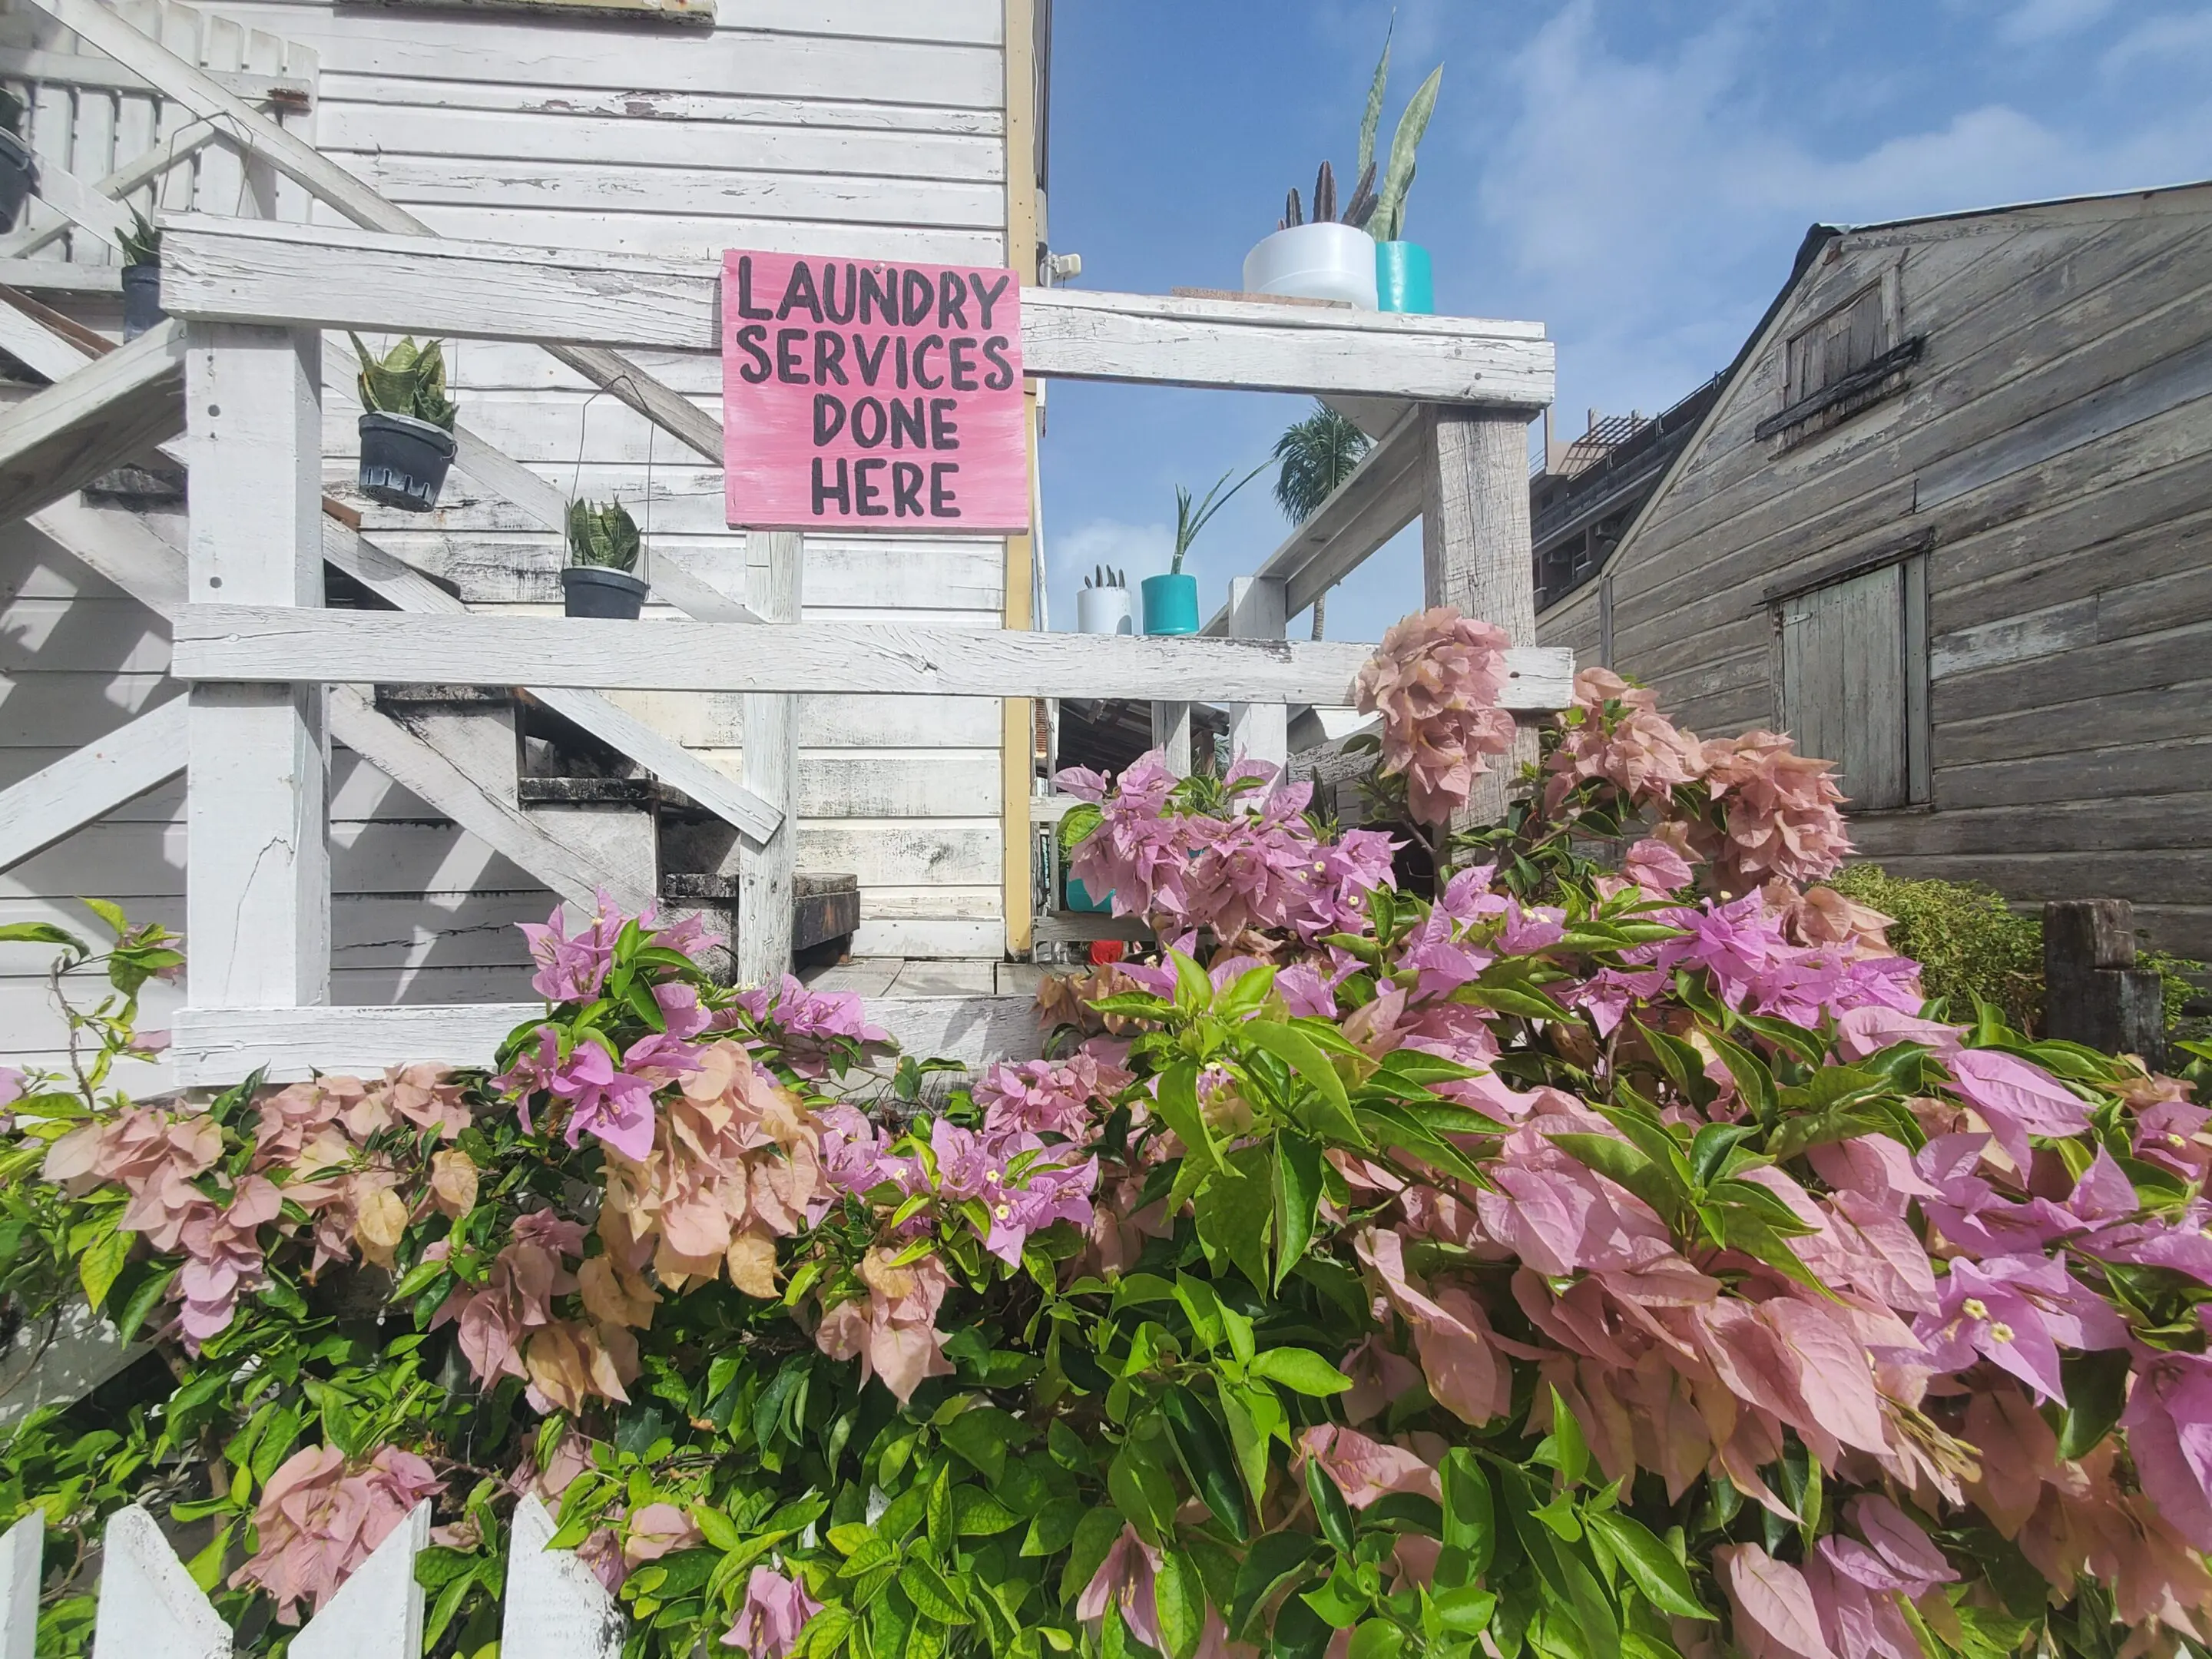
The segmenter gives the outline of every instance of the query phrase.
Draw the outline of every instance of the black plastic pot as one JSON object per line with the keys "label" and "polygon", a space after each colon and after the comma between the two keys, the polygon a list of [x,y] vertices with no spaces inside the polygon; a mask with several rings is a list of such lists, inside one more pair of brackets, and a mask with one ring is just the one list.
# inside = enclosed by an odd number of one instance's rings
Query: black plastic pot
{"label": "black plastic pot", "polygon": [[570,566],[561,570],[566,614],[571,617],[636,620],[648,591],[648,583],[629,573],[610,568]]}
{"label": "black plastic pot", "polygon": [[32,152],[15,134],[0,129],[0,226],[11,228],[32,189],[34,177],[34,164]]}
{"label": "black plastic pot", "polygon": [[407,416],[371,411],[360,416],[360,455],[358,481],[362,492],[374,501],[409,512],[433,511],[456,447],[453,434],[435,424]]}
{"label": "black plastic pot", "polygon": [[124,320],[123,338],[128,342],[145,333],[167,315],[161,305],[161,267],[156,264],[126,265],[121,271]]}

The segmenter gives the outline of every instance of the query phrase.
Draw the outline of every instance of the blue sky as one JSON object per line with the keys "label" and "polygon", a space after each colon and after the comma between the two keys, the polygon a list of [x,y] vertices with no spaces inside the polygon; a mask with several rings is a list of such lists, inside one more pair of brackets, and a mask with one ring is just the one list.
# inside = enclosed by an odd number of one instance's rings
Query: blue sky
{"label": "blue sky", "polygon": [[[2212,3],[2166,0],[1406,0],[1398,6],[1385,143],[1404,100],[1438,61],[1446,73],[1409,204],[1407,234],[1431,248],[1440,312],[1541,319],[1559,348],[1558,428],[1578,432],[1586,410],[1656,411],[1726,364],[1780,284],[1804,228],[2212,177]],[[1083,287],[1139,291],[1239,285],[1242,258],[1328,155],[1347,185],[1364,91],[1393,8],[1375,0],[1057,0],[1054,65],[1050,228],[1054,247],[1083,255]],[[1139,575],[1167,567],[1176,483],[1201,490],[1226,468],[1256,465],[1304,402],[1265,395],[1060,383],[1050,388],[1043,466],[1052,623],[1071,628],[1080,573],[1105,560]],[[1262,475],[1209,526],[1190,558],[1207,612],[1285,534]],[[1417,531],[1381,552],[1330,599],[1329,636],[1369,640],[1420,599]]]}

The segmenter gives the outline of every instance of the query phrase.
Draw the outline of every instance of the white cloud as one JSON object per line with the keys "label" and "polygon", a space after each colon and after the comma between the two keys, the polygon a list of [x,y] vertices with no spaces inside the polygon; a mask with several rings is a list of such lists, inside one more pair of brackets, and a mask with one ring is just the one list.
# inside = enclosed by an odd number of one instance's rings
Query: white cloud
{"label": "white cloud", "polygon": [[[1570,0],[1499,70],[1498,93],[1514,113],[1486,149],[1476,198],[1479,213],[1561,343],[1562,405],[1662,407],[1725,363],[1786,273],[1788,253],[1809,222],[1864,222],[2187,179],[2212,170],[2212,106],[2160,101],[2074,129],[1991,99],[1916,127],[1914,101],[1893,101],[1873,80],[1881,65],[1832,57],[1808,92],[1796,84],[1804,58],[1783,47],[1773,8],[1746,0],[1719,6],[1700,30],[1632,53],[1616,46],[1597,0]],[[2025,0],[2003,27],[2087,27],[2095,0]],[[2194,40],[2195,17],[2161,19],[2166,35]],[[1831,136],[1857,108],[1860,128]]]}
{"label": "white cloud", "polygon": [[2112,9],[2112,0],[2027,0],[2004,18],[1998,27],[1999,38],[2013,45],[2033,45],[2076,33],[2100,21]]}

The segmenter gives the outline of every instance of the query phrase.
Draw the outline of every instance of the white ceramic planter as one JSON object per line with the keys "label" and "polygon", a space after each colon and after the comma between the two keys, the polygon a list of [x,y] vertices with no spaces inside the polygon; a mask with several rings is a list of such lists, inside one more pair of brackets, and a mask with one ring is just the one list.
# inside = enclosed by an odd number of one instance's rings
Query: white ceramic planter
{"label": "white ceramic planter", "polygon": [[1129,590],[1123,587],[1085,587],[1078,591],[1078,631],[1088,635],[1128,635],[1133,632]]}
{"label": "white ceramic planter", "polygon": [[1281,229],[1257,243],[1244,258],[1243,287],[1245,292],[1348,301],[1357,308],[1374,310],[1377,307],[1376,244],[1364,230],[1335,222],[1317,222]]}

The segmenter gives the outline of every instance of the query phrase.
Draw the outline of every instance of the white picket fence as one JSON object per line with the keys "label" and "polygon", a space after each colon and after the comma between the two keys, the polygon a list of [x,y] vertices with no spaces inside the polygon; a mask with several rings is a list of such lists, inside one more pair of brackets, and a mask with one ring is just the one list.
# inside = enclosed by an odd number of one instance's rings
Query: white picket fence
{"label": "white picket fence", "polygon": [[[93,1659],[231,1659],[235,1637],[178,1558],[150,1513],[134,1504],[111,1516],[102,1537]],[[502,1608],[501,1649],[503,1659],[619,1659],[628,1622],[612,1597],[573,1552],[549,1548],[556,1524],[535,1495],[525,1495],[514,1512]],[[293,1638],[290,1652],[298,1659],[416,1659],[422,1646],[424,1596],[414,1577],[415,1559],[430,1540],[431,1510],[427,1501],[416,1509]],[[34,1512],[0,1537],[0,1659],[34,1659],[43,1552],[43,1516]]]}

